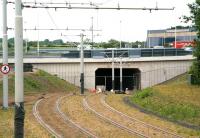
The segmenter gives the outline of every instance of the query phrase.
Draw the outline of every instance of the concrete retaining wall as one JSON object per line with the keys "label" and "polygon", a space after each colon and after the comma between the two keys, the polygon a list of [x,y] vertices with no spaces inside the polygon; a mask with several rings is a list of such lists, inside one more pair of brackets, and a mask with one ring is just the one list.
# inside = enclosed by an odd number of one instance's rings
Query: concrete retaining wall
{"label": "concrete retaining wall", "polygon": [[[167,59],[166,57],[158,57],[142,59],[141,58],[135,59],[123,59],[123,68],[138,68],[141,72],[141,74],[140,85],[142,89],[151,86],[155,85],[170,79],[176,76],[186,72],[188,70],[192,63],[192,57],[188,57],[184,56],[185,57],[171,57]],[[40,69],[45,71],[51,74],[57,75],[59,77],[70,82],[71,83],[77,85],[75,86],[80,86],[80,65],[79,61],[75,60],[74,61],[70,59],[70,61],[66,59],[62,59],[62,62],[57,61],[59,62],[52,61],[52,64],[49,60],[49,62],[44,62],[38,63],[36,62],[32,62],[34,68]],[[85,61],[85,88],[89,89],[91,88],[95,88],[95,71],[99,68],[111,68],[111,60],[107,59],[90,59]],[[115,67],[115,68],[119,68],[119,62],[116,58]]]}

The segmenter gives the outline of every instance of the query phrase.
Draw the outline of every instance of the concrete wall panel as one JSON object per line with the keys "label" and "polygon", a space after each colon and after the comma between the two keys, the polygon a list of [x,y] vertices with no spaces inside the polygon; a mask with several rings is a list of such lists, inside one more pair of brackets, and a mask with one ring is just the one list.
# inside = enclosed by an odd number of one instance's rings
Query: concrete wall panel
{"label": "concrete wall panel", "polygon": [[[188,71],[188,70],[192,63],[192,60],[172,60],[166,61],[168,60],[162,61],[139,61],[130,60],[126,61],[123,61],[123,67],[126,68],[138,68],[141,72],[141,87],[142,89],[148,87],[161,83],[185,72]],[[51,74],[56,75],[61,78],[77,86],[80,86],[80,63],[78,62],[66,62],[61,63],[33,63],[34,68],[40,69],[45,71]],[[105,62],[86,62],[85,65],[84,69],[85,75],[85,88],[89,89],[91,88],[95,88],[95,71],[99,68],[111,68],[111,61],[106,61],[105,59]],[[115,63],[115,68],[119,68],[119,62]]]}

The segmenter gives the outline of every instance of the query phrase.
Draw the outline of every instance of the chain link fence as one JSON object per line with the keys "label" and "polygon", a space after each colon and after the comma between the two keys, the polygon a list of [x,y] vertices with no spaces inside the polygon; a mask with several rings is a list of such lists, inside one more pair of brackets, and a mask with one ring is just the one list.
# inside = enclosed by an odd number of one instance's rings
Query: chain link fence
{"label": "chain link fence", "polygon": [[[164,82],[184,73],[188,71],[190,66],[186,66],[178,66],[166,67],[149,70],[145,70],[141,71],[138,73],[134,73],[131,75],[123,75],[122,73],[122,88],[124,91],[127,87],[130,90],[144,89],[144,88],[153,86]],[[97,76],[93,75],[87,75],[87,73],[85,73],[84,78],[84,85],[86,89],[93,89],[97,87],[98,86],[104,86],[106,90],[110,91],[112,88],[112,74],[106,75]],[[53,72],[46,70],[47,72],[71,83],[77,86],[80,86],[80,75],[79,71],[64,72],[66,71],[62,70],[57,69],[59,70]],[[118,75],[114,77],[115,86],[115,90],[120,90],[120,76]]]}

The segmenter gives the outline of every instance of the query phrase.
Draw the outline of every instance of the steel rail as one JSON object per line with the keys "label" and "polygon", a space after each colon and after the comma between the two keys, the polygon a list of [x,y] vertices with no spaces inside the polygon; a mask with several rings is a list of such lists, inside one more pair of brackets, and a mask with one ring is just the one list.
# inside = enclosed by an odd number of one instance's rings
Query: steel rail
{"label": "steel rail", "polygon": [[87,109],[91,111],[102,119],[121,129],[122,129],[132,134],[136,135],[140,137],[149,138],[149,137],[143,134],[142,134],[139,132],[135,130],[133,130],[119,123],[108,118],[107,118],[90,107],[85,97],[83,100],[83,106]]}
{"label": "steel rail", "polygon": [[41,99],[39,100],[34,104],[33,108],[32,112],[33,110],[33,114],[36,119],[41,125],[41,126],[47,130],[50,134],[57,138],[64,138],[59,134],[52,128],[47,124],[46,124],[42,118],[39,114],[39,111],[37,110],[39,103],[44,99]]}
{"label": "steel rail", "polygon": [[88,130],[82,127],[73,121],[63,113],[60,109],[60,104],[61,100],[69,96],[71,96],[73,95],[68,95],[68,96],[64,96],[59,98],[56,102],[56,110],[57,110],[59,114],[62,118],[63,119],[66,121],[64,122],[68,121],[69,122],[84,133],[90,137],[95,138],[99,138],[97,136],[93,134]]}
{"label": "steel rail", "polygon": [[157,131],[164,133],[162,134],[166,134],[172,136],[174,138],[185,138],[174,133],[169,132],[161,128],[148,124],[135,118],[129,116],[117,110],[106,103],[105,98],[106,96],[105,95],[101,97],[101,101],[102,105],[106,107],[111,111],[116,113],[130,120],[135,121],[142,124],[143,125],[148,127],[148,129],[150,128],[154,130],[159,130]]}

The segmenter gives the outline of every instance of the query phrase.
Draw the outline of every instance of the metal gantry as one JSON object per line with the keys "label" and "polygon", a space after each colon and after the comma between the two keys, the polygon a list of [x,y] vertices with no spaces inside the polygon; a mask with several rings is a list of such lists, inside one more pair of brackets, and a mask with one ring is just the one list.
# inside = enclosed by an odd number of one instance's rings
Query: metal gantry
{"label": "metal gantry", "polygon": [[[98,6],[103,4],[101,3],[91,3],[93,2],[87,3],[70,3],[64,2],[66,3],[62,3],[56,2],[58,3],[48,2],[23,2],[22,4],[23,8],[28,8],[39,9],[43,8],[48,9],[73,9],[92,10],[90,9],[97,10],[146,10],[152,12],[150,11],[165,10],[174,10],[174,7],[170,8],[158,8],[157,3],[155,7],[155,8],[138,7],[120,7],[120,5],[119,3],[117,7],[102,7]],[[15,2],[11,1],[10,1],[7,3],[15,4]],[[71,6],[73,5],[82,5],[80,6]],[[90,5],[88,6],[81,6],[83,5]]]}

